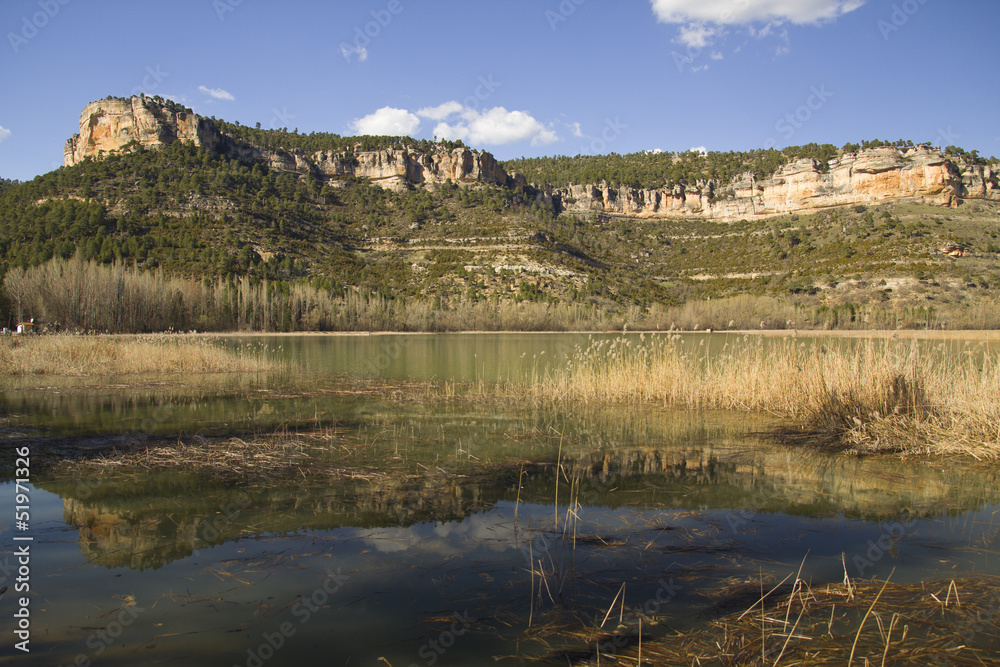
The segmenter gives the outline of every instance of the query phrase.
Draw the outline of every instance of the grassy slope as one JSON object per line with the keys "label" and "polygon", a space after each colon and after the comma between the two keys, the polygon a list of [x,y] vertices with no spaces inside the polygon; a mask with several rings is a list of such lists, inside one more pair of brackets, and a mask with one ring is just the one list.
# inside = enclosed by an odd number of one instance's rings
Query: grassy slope
{"label": "grassy slope", "polygon": [[[1000,204],[973,201],[955,210],[909,204],[840,209],[753,222],[659,221],[618,218],[608,223],[559,215],[507,190],[490,186],[391,192],[370,184],[349,181],[336,188],[289,174],[269,173],[175,144],[169,148],[78,165],[12,188],[0,196],[5,224],[0,239],[8,263],[27,265],[80,248],[103,262],[115,257],[195,278],[231,275],[290,282],[306,280],[335,291],[350,285],[392,296],[421,297],[433,303],[499,299],[586,302],[622,310],[746,294],[775,297],[811,308],[849,308],[875,304],[969,312],[996,300],[1000,286],[997,234]],[[94,201],[105,206],[106,218],[93,228],[51,222],[65,213],[50,208],[61,202]],[[952,240],[970,244],[973,255],[954,260],[939,251]],[[13,219],[19,210],[35,208],[37,222],[22,224]]]}

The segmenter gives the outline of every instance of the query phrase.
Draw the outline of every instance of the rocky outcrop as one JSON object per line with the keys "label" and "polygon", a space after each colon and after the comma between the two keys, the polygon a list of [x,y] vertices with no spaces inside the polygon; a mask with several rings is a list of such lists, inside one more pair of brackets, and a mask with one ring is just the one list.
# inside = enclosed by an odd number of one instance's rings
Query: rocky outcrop
{"label": "rocky outcrop", "polygon": [[809,158],[788,163],[770,178],[758,180],[751,172],[725,183],[713,180],[697,181],[659,189],[614,188],[605,183],[561,187],[529,186],[521,175],[507,173],[490,153],[462,147],[448,149],[439,145],[427,153],[404,148],[347,152],[269,149],[245,143],[223,133],[216,123],[170,103],[142,96],[125,99],[108,98],[86,105],[80,118],[80,132],[65,143],[66,166],[138,145],[152,149],[178,140],[190,141],[213,152],[249,163],[264,163],[270,168],[302,174],[311,173],[324,181],[358,177],[395,190],[450,181],[463,184],[489,183],[532,192],[538,200],[572,214],[599,213],[634,217],[674,219],[699,218],[727,221],[770,217],[792,213],[807,213],[832,207],[898,201],[914,201],[951,207],[969,198],[1000,200],[1000,168],[969,163],[923,145],[909,149],[877,148],[844,155],[825,165]]}
{"label": "rocky outcrop", "polygon": [[214,122],[149,97],[134,97],[127,99],[110,98],[90,103],[84,109],[80,119],[80,132],[67,141],[64,151],[64,165],[70,166],[88,158],[98,159],[107,154],[127,149],[136,144],[148,148],[157,148],[179,140],[192,142],[209,150],[247,163],[262,162],[270,168],[304,174],[310,172],[324,180],[351,177],[363,178],[392,189],[404,189],[412,185],[452,181],[458,183],[486,183],[523,188],[523,181],[509,176],[490,153],[461,147],[450,150],[440,146],[427,153],[406,149],[347,152],[321,151],[310,154],[300,150],[267,149],[245,143],[223,133]]}
{"label": "rocky outcrop", "polygon": [[118,151],[134,143],[146,147],[158,147],[178,140],[191,141],[198,145],[211,144],[215,142],[217,132],[211,122],[187,111],[175,111],[147,97],[133,97],[128,99],[110,98],[90,103],[83,110],[80,120],[80,131],[67,141],[64,148],[64,162],[68,167],[88,157],[98,158],[105,154]]}
{"label": "rocky outcrop", "polygon": [[511,179],[490,153],[460,147],[451,150],[441,149],[426,153],[405,149],[370,151],[352,154],[328,152],[319,152],[310,157],[317,175],[330,178],[347,175],[368,179],[384,186],[399,189],[407,187],[412,184],[442,183],[448,180],[457,183],[477,182],[508,186]]}
{"label": "rocky outcrop", "polygon": [[1000,200],[1000,186],[996,167],[969,164],[949,157],[934,149],[920,146],[903,151],[893,148],[876,148],[845,155],[825,165],[809,159],[790,162],[768,179],[758,180],[750,172],[730,182],[702,181],[661,189],[613,188],[604,183],[540,189],[537,197],[570,213],[584,214],[596,212],[650,218],[704,218],[725,221],[770,217],[791,213],[807,213],[833,207],[894,201],[912,201],[948,206],[973,198]]}

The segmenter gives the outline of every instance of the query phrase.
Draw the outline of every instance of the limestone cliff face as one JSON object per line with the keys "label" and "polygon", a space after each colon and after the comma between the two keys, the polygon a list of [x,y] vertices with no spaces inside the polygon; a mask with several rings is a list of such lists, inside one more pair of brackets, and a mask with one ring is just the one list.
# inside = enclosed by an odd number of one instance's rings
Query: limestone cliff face
{"label": "limestone cliff face", "polygon": [[80,132],[67,141],[64,150],[64,162],[68,167],[88,157],[98,158],[104,153],[116,152],[134,141],[145,147],[158,147],[178,140],[191,141],[198,145],[204,145],[206,137],[211,143],[214,127],[199,116],[182,111],[172,111],[150,98],[134,97],[127,99],[106,99],[90,103],[83,110],[80,120]]}
{"label": "limestone cliff face", "polygon": [[359,152],[352,155],[343,153],[319,152],[309,157],[317,174],[330,178],[346,174],[368,179],[383,186],[399,189],[412,184],[441,183],[448,180],[458,183],[477,182],[508,185],[509,176],[489,153],[461,147],[450,151],[442,149],[427,153],[405,149]]}
{"label": "limestone cliff face", "polygon": [[88,157],[95,158],[124,148],[134,142],[147,148],[158,148],[178,140],[190,141],[211,151],[247,162],[264,162],[271,168],[305,174],[311,172],[322,178],[353,176],[370,180],[386,187],[402,189],[412,184],[440,183],[449,179],[457,183],[517,184],[489,153],[462,147],[451,150],[439,148],[427,153],[405,149],[350,152],[322,151],[310,154],[300,150],[269,150],[241,142],[221,132],[212,121],[184,111],[172,111],[162,103],[147,97],[133,97],[125,100],[112,98],[93,102],[84,108],[80,121],[80,132],[67,141],[64,152],[66,166],[71,166]]}
{"label": "limestone cliff face", "polygon": [[126,148],[134,142],[151,149],[179,140],[191,141],[207,150],[249,163],[262,162],[271,168],[303,174],[310,173],[325,180],[356,176],[398,191],[416,185],[440,183],[489,183],[534,192],[537,198],[571,214],[601,213],[664,219],[704,218],[725,221],[770,217],[790,213],[806,213],[839,206],[896,201],[914,201],[949,206],[971,198],[1000,200],[1000,170],[995,166],[971,165],[924,146],[909,149],[877,148],[844,155],[824,165],[809,159],[789,163],[768,179],[758,180],[750,172],[727,183],[710,180],[687,183],[664,189],[637,189],[596,184],[573,185],[561,188],[529,187],[522,176],[505,172],[490,153],[462,147],[449,150],[439,146],[426,153],[405,148],[343,152],[266,149],[245,143],[221,132],[215,122],[144,96],[124,100],[111,98],[87,104],[80,118],[80,132],[65,143],[65,165]]}
{"label": "limestone cliff face", "polygon": [[809,159],[790,162],[768,179],[758,180],[750,173],[727,183],[701,181],[666,189],[639,190],[626,187],[612,188],[604,184],[572,185],[566,188],[548,188],[539,191],[538,198],[554,203],[570,213],[599,212],[650,218],[708,218],[725,221],[768,217],[791,213],[807,213],[832,207],[893,201],[912,201],[948,206],[972,198],[1000,200],[997,168],[956,161],[931,148],[918,147],[903,151],[893,148],[876,148],[845,155],[824,165]]}

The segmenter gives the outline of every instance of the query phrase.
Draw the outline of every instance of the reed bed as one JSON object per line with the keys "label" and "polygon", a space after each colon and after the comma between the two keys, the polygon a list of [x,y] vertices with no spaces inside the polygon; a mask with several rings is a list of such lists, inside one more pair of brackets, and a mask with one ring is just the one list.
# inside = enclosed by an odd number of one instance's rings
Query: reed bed
{"label": "reed bed", "polygon": [[209,478],[232,482],[261,481],[293,478],[332,477],[369,479],[383,475],[380,471],[344,467],[344,461],[352,451],[346,448],[347,454],[333,457],[320,451],[334,443],[343,446],[343,431],[326,428],[300,433],[281,432],[244,438],[232,436],[213,437],[193,436],[188,441],[162,442],[146,445],[139,443],[120,448],[112,447],[98,455],[72,461],[66,460],[57,463],[54,470],[56,474],[80,475],[81,469],[96,474],[142,474],[151,470],[169,470],[193,472]]}
{"label": "reed bed", "polygon": [[625,338],[596,341],[586,348],[579,346],[565,368],[534,377],[527,388],[518,389],[539,402],[571,402],[585,405],[658,404],[669,407],[763,412],[793,419],[796,427],[782,433],[783,438],[861,453],[894,452],[965,455],[983,459],[1000,458],[1000,361],[995,353],[983,348],[976,354],[961,355],[940,347],[888,340],[829,347],[792,339],[765,342],[763,338],[735,335],[720,352],[676,335],[653,335],[636,341]]}
{"label": "reed bed", "polygon": [[234,483],[258,482],[263,483],[310,479],[360,480],[369,484],[378,483],[384,488],[412,484],[418,489],[425,480],[435,485],[446,479],[490,479],[510,476],[517,467],[510,462],[466,466],[460,471],[445,470],[438,466],[420,466],[418,471],[404,458],[385,459],[368,438],[361,439],[347,429],[338,427],[321,427],[297,432],[286,431],[242,437],[194,435],[183,440],[137,441],[118,443],[100,450],[64,448],[48,467],[54,476],[76,478],[82,475],[140,476],[152,471],[173,471],[198,474],[206,478]]}
{"label": "reed bed", "polygon": [[[736,596],[758,601],[704,622],[696,629],[664,636],[644,624],[645,635],[640,637],[638,627],[618,630],[615,653],[586,659],[576,664],[675,665],[743,667],[794,665],[817,667],[827,665],[849,666],[948,664],[954,666],[996,664],[995,651],[998,641],[996,581],[976,579],[941,581],[899,585],[886,581],[846,581],[842,584],[812,586],[801,580],[776,590],[735,590]],[[584,637],[590,645],[615,646],[606,634],[594,634]]]}
{"label": "reed bed", "polygon": [[310,458],[303,440],[277,439],[252,439],[248,441],[235,437],[211,440],[197,436],[189,443],[178,442],[174,445],[161,445],[124,453],[115,452],[82,462],[82,466],[102,471],[165,470],[169,469],[195,471],[215,478],[244,480],[265,477],[278,476],[307,469]]}
{"label": "reed bed", "polygon": [[42,336],[10,336],[0,338],[0,375],[13,376],[36,375],[92,376],[173,373],[263,373],[280,371],[283,367],[271,358],[270,351],[264,347],[251,345],[237,349],[227,349],[203,339],[174,336],[144,337],[46,335]]}

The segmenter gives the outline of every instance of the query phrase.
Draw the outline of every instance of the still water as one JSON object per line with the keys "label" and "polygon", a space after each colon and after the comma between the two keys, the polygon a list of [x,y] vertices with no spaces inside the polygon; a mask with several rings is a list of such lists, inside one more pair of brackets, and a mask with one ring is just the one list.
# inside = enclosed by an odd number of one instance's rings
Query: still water
{"label": "still water", "polygon": [[[0,497],[0,533],[8,550],[0,572],[10,588],[0,601],[0,613],[9,620],[14,611],[15,535],[31,535],[31,655],[16,651],[12,631],[0,643],[0,661],[61,665],[426,665],[567,664],[568,659],[594,659],[591,639],[602,625],[633,643],[641,619],[644,641],[700,630],[721,614],[734,592],[777,582],[800,568],[813,587],[875,577],[903,584],[998,575],[998,473],[992,468],[959,464],[845,458],[768,445],[757,435],[775,424],[765,416],[649,410],[570,410],[395,400],[394,384],[427,379],[520,379],[588,344],[588,336],[474,335],[466,336],[307,336],[267,339],[267,344],[306,371],[271,377],[218,377],[193,386],[176,378],[153,378],[139,390],[113,378],[38,388],[24,381],[7,385],[2,404],[25,427],[44,428],[33,446],[58,448],[67,438],[109,438],[131,433],[197,434],[272,432],[276,429],[328,427],[334,435],[315,452],[336,458],[339,474],[225,484],[190,473],[136,472],[32,480],[30,530],[15,531],[13,483],[4,483]],[[996,633],[982,630],[972,641],[990,656]],[[346,390],[358,375],[376,382],[363,395]]]}

